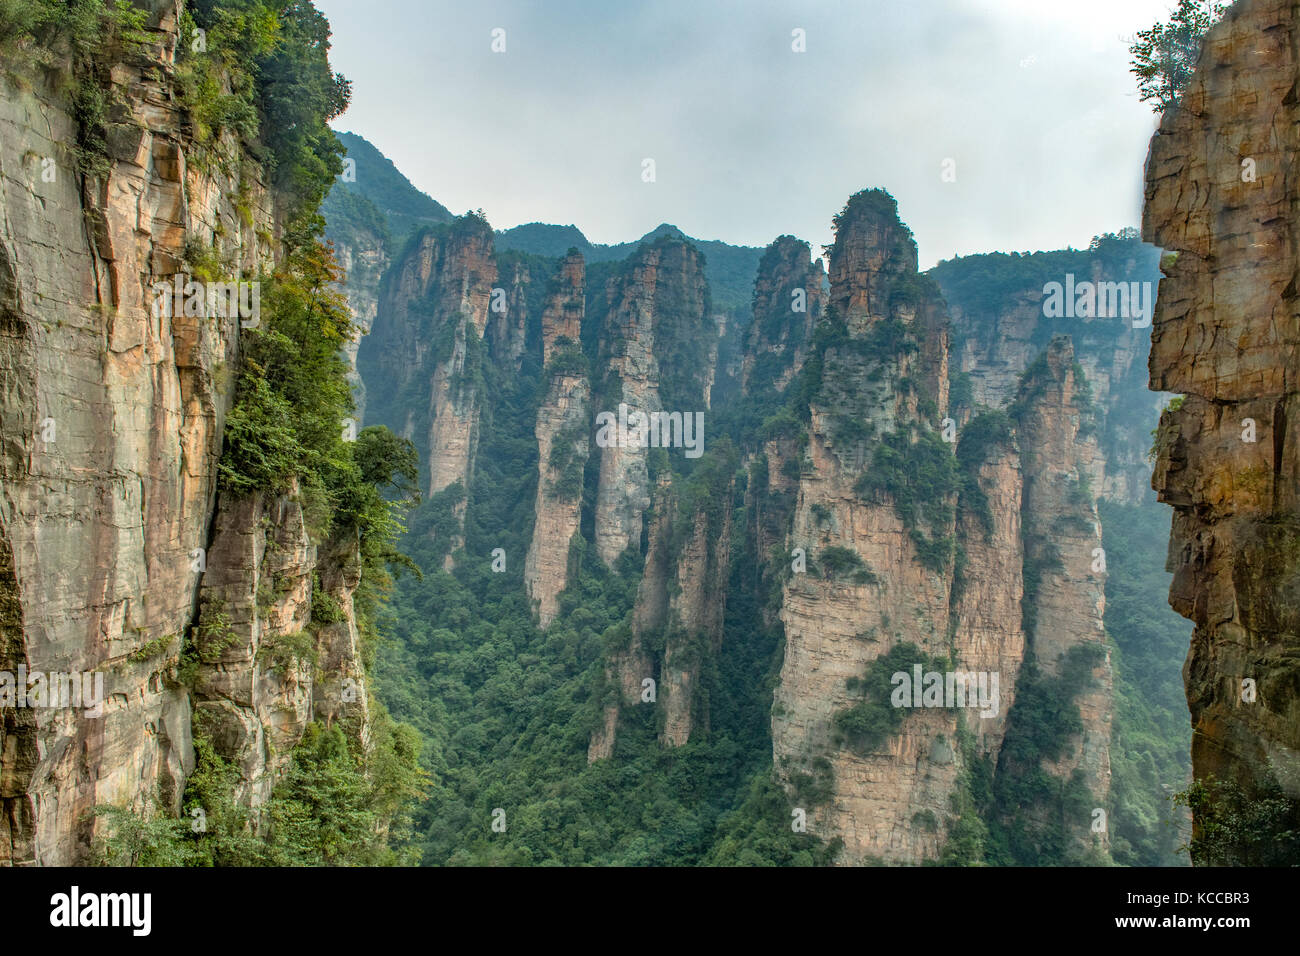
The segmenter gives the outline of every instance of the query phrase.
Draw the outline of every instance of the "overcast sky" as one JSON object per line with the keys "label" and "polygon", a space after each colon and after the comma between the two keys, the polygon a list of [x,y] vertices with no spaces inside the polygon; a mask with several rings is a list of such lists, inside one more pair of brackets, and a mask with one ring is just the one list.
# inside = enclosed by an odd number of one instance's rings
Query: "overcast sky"
{"label": "overcast sky", "polygon": [[[820,245],[831,239],[830,219],[859,188],[889,189],[918,240],[922,268],[960,253],[1084,247],[1094,234],[1139,224],[1143,165],[1157,116],[1135,95],[1127,48],[1133,34],[1166,16],[1174,0],[665,0],[460,0],[315,0],[334,25],[332,63],[353,81],[352,106],[334,125],[369,138],[415,184],[456,213],[482,207],[495,229],[536,221],[577,225],[593,242],[626,242],[667,221],[698,238],[761,246],[786,232]],[[792,51],[794,29],[806,31],[806,53]],[[956,182],[942,181],[944,159],[955,160]],[[645,158],[654,159],[656,182],[642,182]],[[491,51],[496,28],[505,30],[505,53]]]}

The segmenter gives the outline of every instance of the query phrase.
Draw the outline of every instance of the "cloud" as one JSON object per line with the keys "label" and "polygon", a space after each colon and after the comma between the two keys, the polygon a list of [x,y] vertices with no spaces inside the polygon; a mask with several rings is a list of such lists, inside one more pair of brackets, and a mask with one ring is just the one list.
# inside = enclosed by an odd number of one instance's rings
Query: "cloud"
{"label": "cloud", "polygon": [[[1142,166],[1156,117],[1134,94],[1125,37],[1167,15],[1168,0],[1099,0],[1086,5],[932,0],[919,4],[702,1],[624,4],[488,2],[471,5],[402,0],[379,4],[316,0],[335,26],[333,61],[354,83],[353,105],[337,124],[370,138],[412,181],[456,212],[482,207],[497,229],[532,221],[575,223],[595,242],[627,241],[668,220],[697,237],[762,246],[783,232],[828,243],[831,218],[853,191],[874,185],[890,189],[917,237],[923,266],[959,253],[1080,246],[1094,234],[1139,222]],[[506,53],[491,52],[491,30],[506,29]],[[806,30],[807,53],[791,51],[791,30]],[[655,158],[657,182],[642,182],[641,161]],[[951,157],[956,163],[956,182],[941,181],[941,163]]]}

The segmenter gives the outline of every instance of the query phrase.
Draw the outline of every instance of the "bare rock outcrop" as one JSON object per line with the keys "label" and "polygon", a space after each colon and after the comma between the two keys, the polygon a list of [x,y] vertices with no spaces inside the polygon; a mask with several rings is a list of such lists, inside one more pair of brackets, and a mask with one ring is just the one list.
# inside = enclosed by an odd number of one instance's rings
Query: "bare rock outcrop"
{"label": "bare rock outcrop", "polygon": [[[140,55],[111,66],[121,98],[102,175],[84,174],[76,163],[77,123],[57,75],[67,62],[37,73],[4,63],[0,107],[0,456],[0,584],[5,610],[0,669],[103,675],[103,715],[94,719],[68,707],[0,710],[0,863],[70,864],[86,859],[94,831],[89,811],[100,804],[176,810],[192,760],[189,695],[170,677],[194,611],[199,580],[191,553],[207,545],[224,416],[234,384],[228,369],[238,361],[239,318],[194,318],[154,309],[153,285],[184,272],[187,239],[220,237],[220,253],[235,273],[253,276],[272,253],[259,233],[273,227],[270,199],[256,163],[198,166],[189,162],[185,121],[171,93],[180,10],[168,2],[152,11]],[[241,192],[253,214],[249,222],[234,205]]]}

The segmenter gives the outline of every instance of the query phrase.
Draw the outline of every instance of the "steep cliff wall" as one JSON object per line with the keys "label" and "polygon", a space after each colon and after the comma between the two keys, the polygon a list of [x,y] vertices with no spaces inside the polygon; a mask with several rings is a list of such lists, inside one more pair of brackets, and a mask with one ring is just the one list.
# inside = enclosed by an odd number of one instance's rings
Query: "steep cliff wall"
{"label": "steep cliff wall", "polygon": [[[663,412],[693,414],[707,409],[717,351],[717,326],[711,319],[702,257],[695,247],[676,237],[664,237],[640,248],[606,290],[609,305],[600,334],[597,364],[603,376],[598,392],[599,411],[619,416],[620,405],[627,405],[627,415]],[[595,546],[600,559],[611,565],[630,545],[640,547],[644,512],[650,505],[649,447],[619,439],[599,449],[600,468],[595,510]],[[679,448],[669,454],[683,454]]]}
{"label": "steep cliff wall", "polygon": [[[1135,503],[1148,496],[1150,466],[1146,458],[1152,419],[1161,402],[1146,390],[1144,360],[1149,348],[1149,319],[1158,280],[1158,251],[1126,233],[1095,238],[1091,250],[1036,253],[1028,256],[997,253],[959,258],[936,265],[929,273],[940,285],[951,309],[954,346],[953,374],[965,376],[963,399],[973,405],[1001,409],[1015,399],[1019,378],[1057,335],[1068,335],[1091,388],[1098,415],[1098,494],[1117,501]],[[1049,315],[1044,287],[1053,282],[1073,287],[1116,288],[1113,301],[1108,294],[1086,310],[1089,314]],[[1128,294],[1137,289],[1136,301]]]}
{"label": "steep cliff wall", "polygon": [[355,133],[341,132],[336,135],[347,152],[345,172],[337,178],[320,209],[327,223],[326,237],[334,246],[336,257],[346,276],[343,286],[353,318],[356,334],[344,349],[352,371],[350,375],[358,420],[365,419],[365,389],[362,377],[356,370],[357,351],[362,337],[370,331],[378,310],[382,278],[394,258],[401,254],[412,231],[453,221],[453,216],[447,209],[417,189],[374,145]]}
{"label": "steep cliff wall", "polygon": [[389,238],[381,222],[359,222],[348,227],[332,226],[330,235],[338,262],[346,277],[343,287],[353,319],[355,334],[343,348],[351,369],[349,377],[356,403],[356,418],[362,421],[365,416],[365,388],[361,377],[356,371],[356,359],[361,340],[372,328],[378,309],[378,300],[381,278],[390,263]]}
{"label": "steep cliff wall", "polygon": [[[360,581],[357,532],[315,544],[295,488],[280,496],[233,490],[219,480],[224,430],[250,343],[278,317],[271,293],[287,221],[301,213],[302,194],[278,189],[242,138],[194,121],[193,74],[213,61],[188,59],[181,65],[181,3],[137,4],[144,30],[122,28],[135,11],[90,11],[96,24],[94,64],[75,61],[61,29],[48,31],[50,69],[32,69],[33,45],[0,60],[6,92],[0,111],[0,315],[0,585],[5,601],[0,670],[88,675],[103,682],[102,714],[77,706],[5,706],[0,712],[0,862],[63,864],[87,862],[104,831],[94,811],[117,807],[135,819],[176,814],[196,759],[196,737],[211,740],[214,759],[234,762],[238,778],[231,800],[247,808],[264,804],[310,720],[339,721],[364,745],[369,733],[367,697],[340,693],[343,681],[363,675],[352,596]],[[214,307],[215,283],[251,282],[246,312]],[[108,107],[98,117],[83,108],[93,83]],[[313,620],[313,609],[327,599],[336,612],[332,621]],[[184,290],[185,300],[158,295],[157,283]]]}
{"label": "steep cliff wall", "polygon": [[[1113,688],[1109,650],[1103,625],[1105,570],[1095,492],[1097,481],[1096,414],[1070,340],[1059,336],[1026,373],[1013,412],[1024,474],[1023,514],[1025,599],[1023,617],[1029,650],[1036,676],[1059,680],[1080,712],[1080,726],[1063,740],[1053,741],[1054,753],[1040,753],[1036,758],[1048,773],[1091,797],[1094,806],[1103,807],[1110,791],[1110,750]],[[1080,847],[1091,843],[1090,816],[1077,812],[1065,829]],[[1013,730],[1033,734],[1039,730],[1044,714],[1012,711]],[[1004,761],[1003,772],[1024,773],[1025,769]]]}
{"label": "steep cliff wall", "polygon": [[662,745],[673,747],[685,746],[693,734],[709,729],[709,699],[703,687],[704,670],[715,661],[723,639],[731,567],[733,478],[738,461],[726,443],[720,453],[709,458],[693,477],[676,479],[662,474],[655,492],[645,561],[631,618],[629,643],[608,656],[605,686],[611,688],[600,728],[593,734],[588,753],[589,762],[612,755],[621,707],[647,704],[645,678],[653,678],[657,734]]}
{"label": "steep cliff wall", "polygon": [[759,264],[753,292],[753,320],[749,328],[741,364],[741,394],[751,400],[769,391],[783,391],[802,366],[811,343],[813,331],[823,312],[826,296],[823,287],[825,271],[821,260],[812,261],[808,244],[789,236],[781,236],[767,248]]}
{"label": "steep cliff wall", "polygon": [[575,251],[562,260],[542,318],[544,376],[550,380],[539,408],[535,433],[538,444],[538,481],[533,532],[525,567],[525,586],[531,600],[537,603],[540,626],[547,627],[558,612],[558,597],[568,584],[570,545],[579,529],[583,474],[589,453],[591,428],[590,391],[587,364],[580,347],[582,321],[585,308],[585,266],[582,256]]}
{"label": "steep cliff wall", "polygon": [[[854,196],[836,221],[836,241],[830,256],[831,293],[827,313],[838,334],[820,354],[820,382],[808,409],[806,448],[796,463],[799,484],[787,550],[803,549],[809,570],[788,576],[780,612],[787,642],[771,720],[777,772],[798,799],[798,778],[825,776],[831,780],[824,804],[808,808],[810,828],[824,839],[841,839],[848,863],[875,858],[914,863],[937,856],[942,840],[940,829],[920,822],[944,818],[957,780],[955,714],[948,710],[910,710],[895,733],[856,736],[840,716],[867,702],[879,688],[857,688],[870,664],[904,642],[930,656],[948,656],[955,485],[951,480],[952,454],[934,431],[947,406],[947,317],[939,290],[916,275],[916,248],[891,199],[877,191]],[[922,508],[903,486],[921,477],[905,475],[925,460],[935,464],[939,481],[922,493],[930,499]]]}
{"label": "steep cliff wall", "polygon": [[[0,343],[1,533],[9,558],[3,668],[104,674],[104,716],[92,719],[65,708],[4,710],[0,789],[5,821],[0,860],[65,865],[85,855],[92,831],[85,814],[99,803],[118,803],[142,810],[158,796],[175,810],[192,761],[189,696],[168,676],[194,613],[199,578],[190,553],[207,545],[224,415],[238,356],[239,320],[154,314],[151,285],[187,271],[186,243],[217,241],[221,255],[242,275],[254,275],[272,253],[263,237],[271,223],[270,201],[256,163],[235,163],[231,174],[189,162],[186,123],[171,94],[179,11],[165,3],[153,14],[141,58],[123,59],[112,71],[122,110],[109,140],[106,175],[82,175],[75,162],[78,128],[56,72],[37,76],[16,63],[3,63],[5,91],[0,107],[0,297],[4,331]],[[251,221],[235,208],[239,195],[248,197]]]}
{"label": "steep cliff wall", "polygon": [[[637,442],[599,446],[600,463],[594,506],[594,534],[597,557],[611,565],[627,550],[645,548],[644,566],[625,643],[607,656],[605,685],[610,688],[601,727],[592,735],[588,760],[602,759],[612,754],[620,707],[644,704],[645,678],[655,679],[656,726],[663,744],[682,746],[697,726],[707,726],[707,703],[700,693],[700,673],[722,639],[730,545],[730,479],[737,464],[728,444],[720,457],[711,453],[709,402],[722,328],[712,319],[701,254],[693,245],[670,235],[640,248],[607,287],[608,308],[599,332],[598,364],[604,374],[598,398],[612,416],[626,402],[629,417],[638,412],[673,412],[683,425],[660,433],[675,437],[653,449]],[[688,424],[697,445],[692,451],[683,445]]]}
{"label": "steep cliff wall", "polygon": [[377,323],[358,351],[358,365],[367,382],[367,421],[383,422],[415,443],[428,467],[425,479],[430,496],[451,490],[453,520],[439,530],[448,560],[463,543],[464,494],[472,477],[482,404],[481,368],[486,356],[484,340],[498,269],[492,246],[492,229],[482,218],[470,213],[445,226],[419,232],[383,280]]}
{"label": "steep cliff wall", "polygon": [[[773,510],[756,516],[752,532],[770,541],[770,521],[788,512],[789,531],[780,561],[785,652],[772,710],[773,760],[793,805],[807,810],[809,829],[825,841],[841,841],[840,863],[916,863],[941,858],[958,827],[974,826],[971,777],[980,762],[1026,805],[1024,821],[1005,822],[994,804],[980,807],[1010,858],[1021,859],[1025,843],[1007,832],[1039,823],[1057,833],[1063,813],[1054,795],[1066,782],[1103,807],[1109,794],[1110,670],[1102,621],[1104,576],[1092,570],[1101,541],[1093,489],[1101,482],[1094,407],[1068,338],[1054,339],[1017,380],[1006,411],[966,406],[961,429],[948,421],[947,314],[938,287],[915,272],[915,246],[886,193],[857,194],[836,220],[829,304],[796,390],[809,401],[769,420],[760,499]],[[985,704],[942,693],[924,703],[898,696],[897,676],[922,672],[986,682]],[[1045,681],[1069,698],[1056,706],[1080,711],[1058,735],[1043,707]],[[1069,825],[1075,859],[1090,849],[1089,817],[1081,812]],[[1026,673],[1033,691],[1021,705]],[[1038,786],[1043,773],[1061,784]]]}
{"label": "steep cliff wall", "polygon": [[1300,326],[1297,291],[1296,89],[1300,17],[1294,4],[1277,0],[1241,0],[1207,36],[1199,63],[1178,109],[1166,111],[1147,158],[1143,237],[1167,249],[1152,335],[1150,388],[1183,394],[1182,405],[1163,414],[1153,487],[1175,511],[1167,565],[1174,574],[1169,603],[1196,624],[1184,673],[1193,726],[1192,759],[1195,776],[1234,783],[1250,796],[1280,785],[1292,802],[1299,798],[1300,686],[1297,682],[1300,528],[1297,522],[1300,464],[1295,437]]}

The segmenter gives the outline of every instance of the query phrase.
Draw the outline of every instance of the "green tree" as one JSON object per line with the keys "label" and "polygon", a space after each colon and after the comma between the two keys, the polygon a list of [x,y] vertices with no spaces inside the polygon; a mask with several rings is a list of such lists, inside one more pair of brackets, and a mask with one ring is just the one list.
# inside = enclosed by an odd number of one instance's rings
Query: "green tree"
{"label": "green tree", "polygon": [[1168,22],[1158,23],[1146,31],[1139,31],[1130,51],[1134,55],[1130,70],[1137,76],[1140,96],[1143,101],[1154,101],[1154,111],[1159,113],[1176,104],[1193,73],[1205,33],[1226,11],[1228,4],[1211,0],[1180,0]]}

